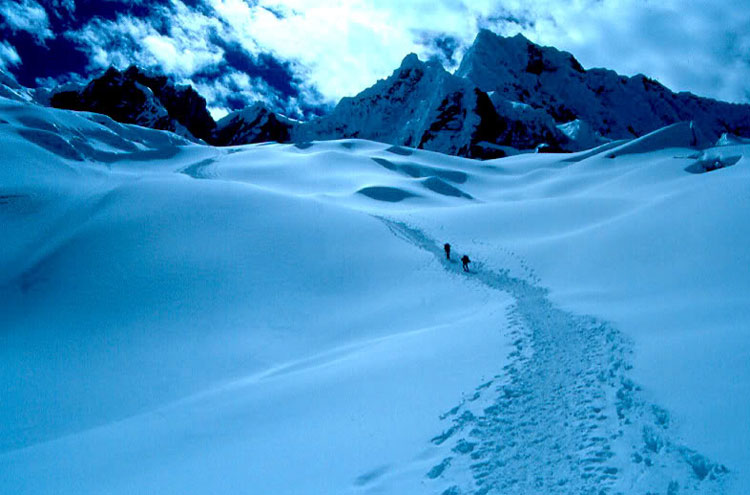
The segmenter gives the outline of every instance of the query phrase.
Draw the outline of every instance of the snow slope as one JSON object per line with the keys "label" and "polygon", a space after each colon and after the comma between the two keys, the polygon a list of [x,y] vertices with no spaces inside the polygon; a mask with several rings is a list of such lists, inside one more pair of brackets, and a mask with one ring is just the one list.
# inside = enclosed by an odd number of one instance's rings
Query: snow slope
{"label": "snow slope", "polygon": [[[119,124],[99,115],[54,110],[0,98],[0,222],[3,240],[0,250],[0,493],[601,493],[746,493],[750,488],[749,432],[746,421],[750,398],[748,170],[749,145],[738,142],[700,152],[690,149],[691,127],[672,127],[629,143],[616,143],[573,155],[521,155],[485,163],[361,140],[216,148],[190,143],[169,133]],[[441,246],[446,241],[473,259],[471,274],[444,258]]]}

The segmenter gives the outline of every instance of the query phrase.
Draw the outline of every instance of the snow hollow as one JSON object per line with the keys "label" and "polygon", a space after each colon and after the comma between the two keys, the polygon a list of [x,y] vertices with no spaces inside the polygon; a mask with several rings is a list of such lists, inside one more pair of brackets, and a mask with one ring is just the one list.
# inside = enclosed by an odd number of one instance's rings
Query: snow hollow
{"label": "snow hollow", "polygon": [[[483,162],[359,140],[215,147],[193,144],[169,133],[120,124],[100,115],[56,110],[0,99],[0,494],[238,494],[413,494],[750,493],[750,337],[750,201],[749,144],[726,138],[718,146],[697,151],[689,124],[678,124],[637,139],[574,154],[529,154]],[[466,274],[458,260],[465,253],[472,259]],[[445,259],[445,242],[452,244],[452,260]]]}

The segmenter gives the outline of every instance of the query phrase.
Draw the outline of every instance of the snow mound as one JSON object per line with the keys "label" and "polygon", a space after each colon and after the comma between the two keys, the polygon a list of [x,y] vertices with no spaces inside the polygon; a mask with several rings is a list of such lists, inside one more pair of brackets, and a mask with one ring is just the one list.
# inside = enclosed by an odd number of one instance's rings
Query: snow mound
{"label": "snow mound", "polygon": [[604,153],[607,151],[617,148],[629,142],[631,140],[619,140],[597,146],[589,150],[575,153],[573,153],[568,157],[562,161],[572,163],[579,162]]}
{"label": "snow mound", "polygon": [[616,148],[607,154],[607,158],[614,158],[625,155],[631,154],[651,152],[671,148],[696,148],[700,149],[711,146],[692,122],[681,122],[664,127],[639,138],[633,140]]}
{"label": "snow mound", "polygon": [[142,127],[118,123],[103,115],[80,112],[74,123],[70,122],[67,112],[47,108],[40,118],[38,108],[22,103],[12,103],[8,102],[1,107],[6,117],[6,122],[19,136],[56,157],[77,161],[88,160],[107,163],[119,161],[138,160],[143,161],[174,156],[178,147],[186,145],[188,141],[172,133],[147,129]]}

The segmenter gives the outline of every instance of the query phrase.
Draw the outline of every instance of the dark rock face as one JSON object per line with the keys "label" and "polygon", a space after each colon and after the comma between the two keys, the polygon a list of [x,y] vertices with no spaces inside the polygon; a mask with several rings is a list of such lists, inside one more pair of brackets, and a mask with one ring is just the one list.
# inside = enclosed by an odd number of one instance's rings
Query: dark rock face
{"label": "dark rock face", "polygon": [[218,122],[212,136],[212,142],[219,143],[223,145],[238,145],[272,141],[284,143],[291,140],[291,134],[295,124],[287,119],[272,112],[260,104],[256,104],[250,108],[230,114]]}
{"label": "dark rock face", "polygon": [[159,129],[172,130],[169,117],[166,111],[159,101],[155,99],[148,89],[132,80],[127,80],[122,73],[114,69],[109,69],[102,77],[93,80],[81,91],[68,91],[55,94],[51,97],[50,103],[54,107],[82,111],[88,111],[105,114],[120,122],[136,124]]}
{"label": "dark rock face", "polygon": [[111,68],[102,76],[91,81],[86,87],[79,91],[66,91],[53,94],[50,100],[51,106],[59,108],[100,113],[107,115],[120,122],[140,125],[157,129],[173,131],[179,134],[204,140],[210,137],[216,124],[207,111],[205,99],[189,86],[173,86],[166,76],[150,76],[135,67],[131,67],[123,72]]}
{"label": "dark rock face", "polygon": [[151,89],[172,118],[184,126],[197,138],[207,140],[216,126],[215,122],[207,110],[206,100],[190,86],[178,86],[172,85],[166,76],[150,76],[140,71],[132,65],[125,73],[125,78],[133,80]]}

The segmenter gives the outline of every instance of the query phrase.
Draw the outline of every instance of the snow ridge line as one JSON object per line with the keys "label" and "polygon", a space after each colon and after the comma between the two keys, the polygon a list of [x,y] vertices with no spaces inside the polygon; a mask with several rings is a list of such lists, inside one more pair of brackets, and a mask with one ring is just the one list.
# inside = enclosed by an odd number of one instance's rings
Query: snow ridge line
{"label": "snow ridge line", "polygon": [[470,274],[463,273],[458,264],[446,260],[441,246],[418,229],[393,219],[378,217],[398,237],[434,255],[447,271],[467,276],[491,288],[509,293],[516,301],[508,314],[514,349],[510,354],[510,363],[492,380],[477,387],[472,395],[440,417],[450,425],[431,442],[445,451],[444,459],[425,474],[435,485],[435,492],[443,495],[486,494],[626,494],[630,493],[689,494],[723,494],[730,476],[726,467],[670,439],[670,414],[665,410],[644,400],[639,387],[628,377],[630,345],[621,333],[609,324],[589,316],[576,315],[558,308],[548,299],[549,290],[510,275],[509,270],[489,271],[478,262]]}

